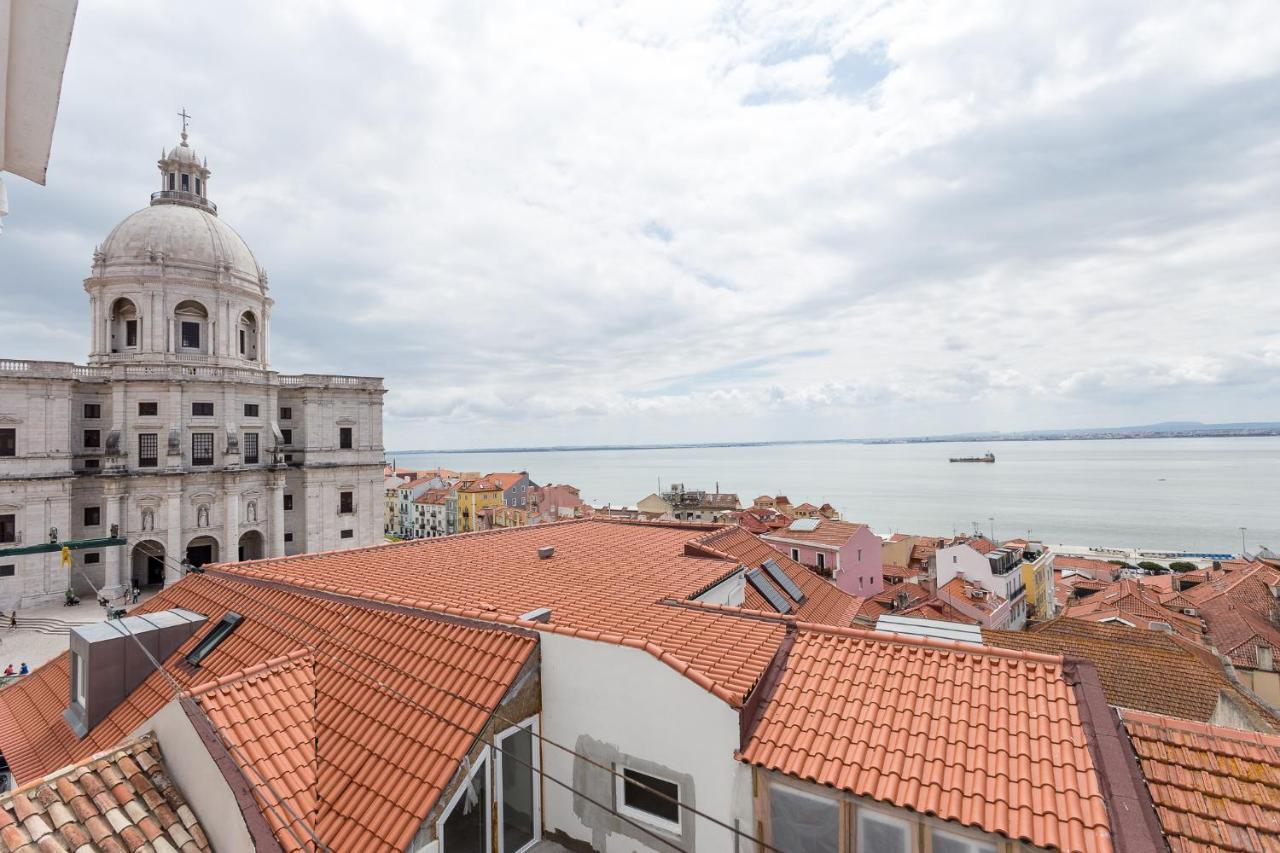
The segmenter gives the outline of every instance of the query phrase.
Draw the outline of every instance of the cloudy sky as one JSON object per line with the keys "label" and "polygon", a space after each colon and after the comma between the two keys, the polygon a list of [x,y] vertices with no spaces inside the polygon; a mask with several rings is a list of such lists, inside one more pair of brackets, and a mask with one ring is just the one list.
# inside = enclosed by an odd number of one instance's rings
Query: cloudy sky
{"label": "cloudy sky", "polygon": [[1027,3],[675,2],[235,3],[94,2],[79,7],[46,189],[10,178],[11,213],[0,241],[2,356],[82,361],[88,348],[87,300],[81,286],[94,246],[153,190],[160,149],[176,142],[180,106],[192,113],[191,141],[214,170],[209,193],[268,270],[275,302],[272,362],[278,370],[385,375],[388,448],[812,438],[1109,425],[1176,420],[1280,420],[1280,11],[1274,2]]}

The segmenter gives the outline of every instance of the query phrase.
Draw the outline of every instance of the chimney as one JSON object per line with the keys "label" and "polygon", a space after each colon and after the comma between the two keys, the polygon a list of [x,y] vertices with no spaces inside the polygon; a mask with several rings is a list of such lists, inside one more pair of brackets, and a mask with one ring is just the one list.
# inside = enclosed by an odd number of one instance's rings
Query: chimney
{"label": "chimney", "polygon": [[183,609],[175,609],[75,627],[70,634],[70,705],[64,712],[64,720],[82,738],[133,692],[155,668],[139,646],[139,642],[158,661],[163,662],[207,621],[204,615]]}
{"label": "chimney", "polygon": [[555,551],[554,546],[548,546],[542,546],[537,549],[538,559],[549,559],[554,555]]}

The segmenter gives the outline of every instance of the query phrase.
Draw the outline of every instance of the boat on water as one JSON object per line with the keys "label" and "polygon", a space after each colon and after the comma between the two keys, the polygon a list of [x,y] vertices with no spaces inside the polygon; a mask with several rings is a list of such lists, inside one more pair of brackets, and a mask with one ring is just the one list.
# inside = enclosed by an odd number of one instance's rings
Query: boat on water
{"label": "boat on water", "polygon": [[985,455],[976,457],[956,457],[950,458],[950,462],[955,463],[959,462],[966,463],[993,463],[996,461],[993,453],[989,451]]}

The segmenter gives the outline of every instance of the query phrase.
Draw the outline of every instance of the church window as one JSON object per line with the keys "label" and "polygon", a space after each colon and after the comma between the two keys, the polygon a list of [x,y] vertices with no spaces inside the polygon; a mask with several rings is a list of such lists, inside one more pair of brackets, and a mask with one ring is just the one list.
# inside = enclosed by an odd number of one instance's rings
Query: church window
{"label": "church window", "polygon": [[0,565],[0,577],[11,577],[15,576],[15,564],[7,564],[5,565]]}
{"label": "church window", "polygon": [[0,428],[0,457],[12,457],[16,456],[16,429],[12,428]]}
{"label": "church window", "polygon": [[290,494],[284,494],[283,497],[283,508],[285,511],[289,511],[293,510],[293,496]]}
{"label": "church window", "polygon": [[83,520],[84,526],[89,527],[97,526],[101,524],[101,508],[97,506],[89,506],[83,508]]}
{"label": "church window", "polygon": [[244,416],[247,417],[257,418],[259,415],[259,404],[250,404],[246,403],[244,406]]}
{"label": "church window", "polygon": [[242,356],[246,353],[246,329],[239,329],[239,351]]}
{"label": "church window", "polygon": [[280,420],[292,420],[292,411],[291,407],[280,407]]}
{"label": "church window", "polygon": [[92,553],[85,553],[83,562],[87,565],[90,564],[98,564],[101,560],[101,554],[96,552]]}
{"label": "church window", "polygon": [[198,196],[201,192],[201,180],[198,176],[195,180],[195,191]]}
{"label": "church window", "polygon": [[284,541],[288,543],[293,541],[293,532],[286,532],[284,535]]}
{"label": "church window", "polygon": [[16,515],[11,513],[9,514],[0,514],[0,543],[12,543],[16,541]]}
{"label": "church window", "polygon": [[101,435],[99,430],[95,429],[84,430],[83,437],[83,443],[85,448],[98,448],[101,444]]}
{"label": "church window", "polygon": [[214,417],[214,404],[211,402],[192,402],[192,416],[197,417]]}
{"label": "church window", "polygon": [[139,433],[138,438],[138,467],[156,467],[158,463],[158,433]]}
{"label": "church window", "polygon": [[175,190],[175,176],[172,172],[167,176],[168,180],[168,190],[171,191]]}
{"label": "church window", "polygon": [[126,320],[125,325],[126,339],[125,343],[126,347],[137,347],[138,343],[138,321],[136,320]]}
{"label": "church window", "polygon": [[340,427],[339,445],[340,449],[351,449],[353,446],[353,429],[350,427]]}
{"label": "church window", "polygon": [[350,514],[354,512],[353,491],[341,491],[340,495],[339,514]]}
{"label": "church window", "polygon": [[259,435],[255,432],[246,432],[243,437],[244,439],[244,460],[245,464],[255,464],[259,462]]}
{"label": "church window", "polygon": [[354,532],[352,529],[345,529],[340,532],[340,538],[344,539],[348,539],[353,538]]}
{"label": "church window", "polygon": [[184,321],[181,324],[181,344],[182,348],[197,349],[201,347],[201,324],[198,322]]}
{"label": "church window", "polygon": [[209,432],[192,433],[192,465],[203,466],[210,466],[214,464],[214,434]]}
{"label": "church window", "polygon": [[101,417],[101,404],[93,403],[85,403],[83,410],[85,419],[97,419]]}
{"label": "church window", "polygon": [[158,402],[139,402],[138,407],[138,415],[142,417],[158,415]]}
{"label": "church window", "polygon": [[185,173],[181,175],[181,187],[182,191],[186,192],[190,191],[190,176]]}
{"label": "church window", "polygon": [[281,440],[283,445],[291,445],[293,442],[292,429],[281,429]]}

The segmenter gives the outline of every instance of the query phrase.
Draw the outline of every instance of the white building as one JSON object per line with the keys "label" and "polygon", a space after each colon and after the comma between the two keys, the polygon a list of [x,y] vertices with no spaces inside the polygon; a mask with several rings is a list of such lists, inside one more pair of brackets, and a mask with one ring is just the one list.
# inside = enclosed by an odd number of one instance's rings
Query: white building
{"label": "white building", "polygon": [[81,573],[114,594],[133,581],[143,587],[176,581],[184,558],[195,564],[369,545],[382,540],[382,379],[321,375],[281,376],[269,368],[269,324],[272,305],[265,274],[240,236],[220,219],[208,193],[209,170],[182,133],[182,141],[160,160],[161,185],[149,205],[125,218],[93,253],[91,276],[83,282],[90,300],[91,348],[88,364],[0,360],[0,548],[44,542],[54,527],[60,540],[104,537],[117,525],[129,546],[75,552],[75,568],[68,574],[55,553],[0,558],[0,608],[21,607],[62,595],[68,586],[90,593]]}
{"label": "white building", "polygon": [[936,581],[940,596],[964,610],[970,603],[965,595],[949,595],[948,586],[957,578],[965,582],[953,584],[953,588],[968,586],[971,593],[976,586],[990,595],[988,602],[976,601],[971,603],[978,609],[972,615],[983,620],[984,627],[1021,631],[1027,620],[1027,593],[1022,569],[1023,549],[1019,547],[1000,547],[985,538],[975,538],[938,549],[936,553]]}

